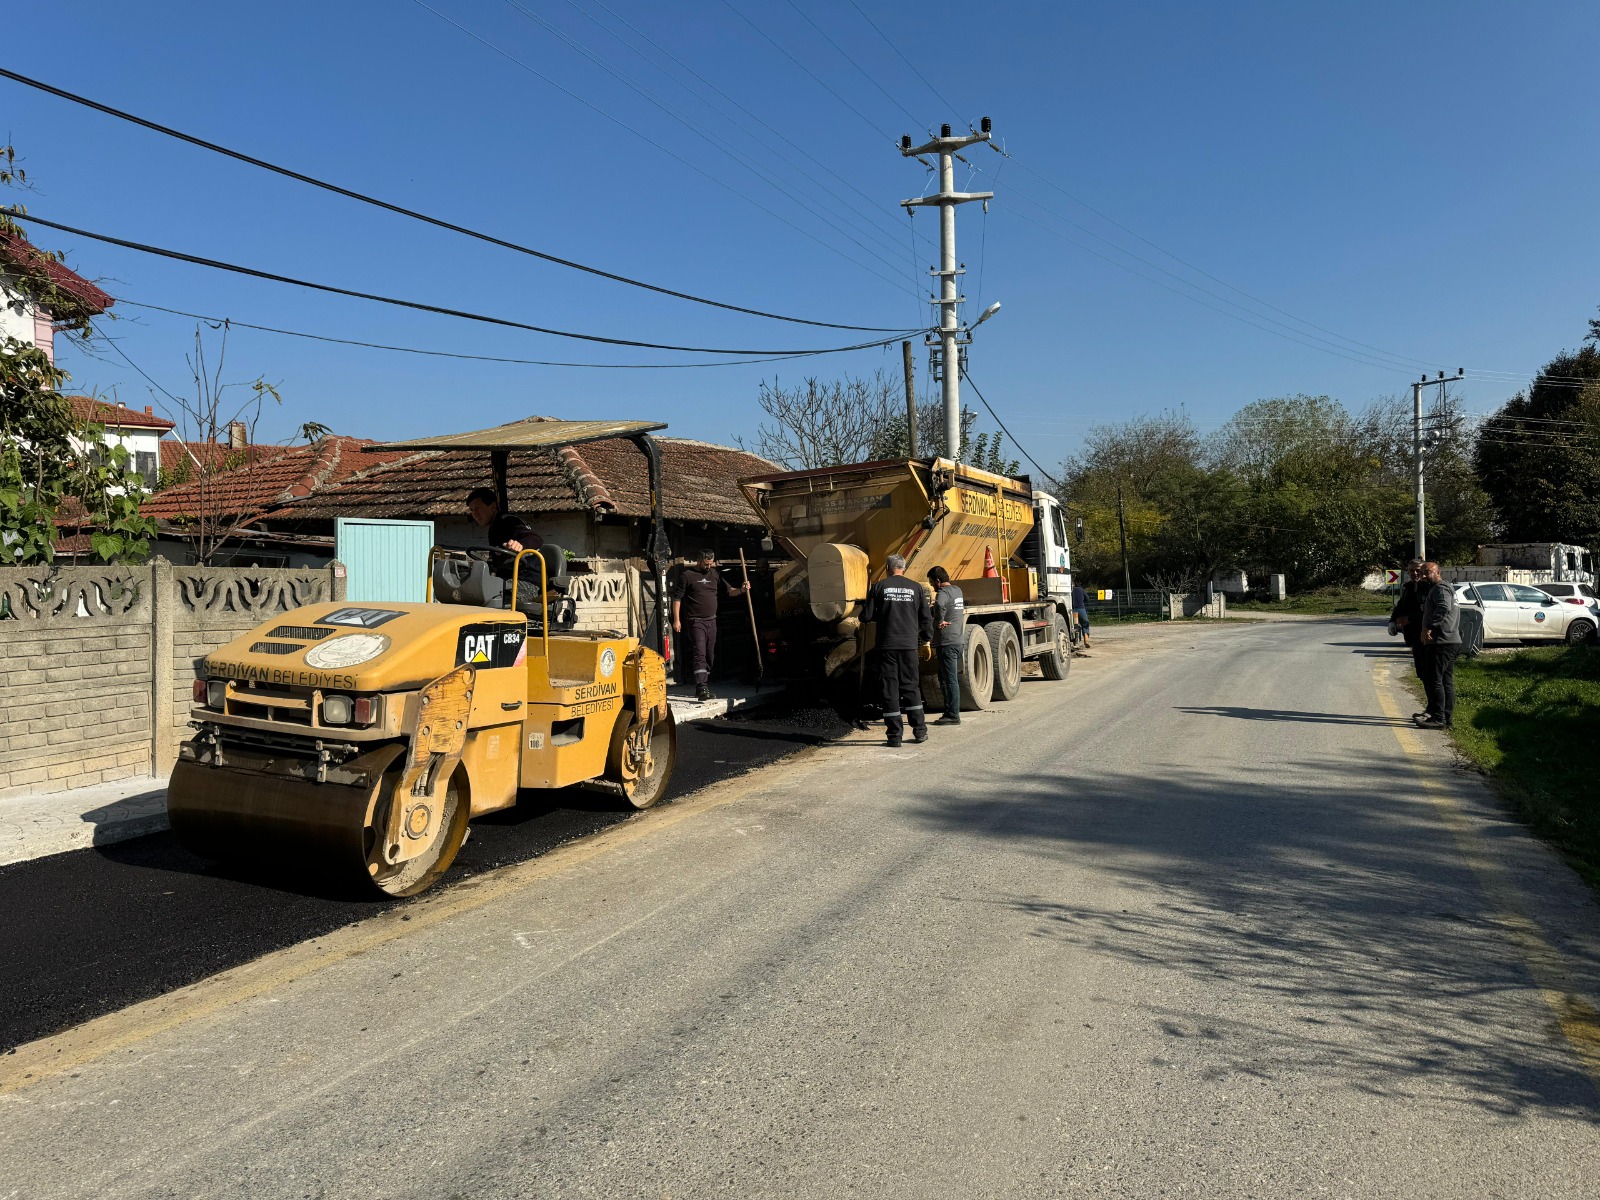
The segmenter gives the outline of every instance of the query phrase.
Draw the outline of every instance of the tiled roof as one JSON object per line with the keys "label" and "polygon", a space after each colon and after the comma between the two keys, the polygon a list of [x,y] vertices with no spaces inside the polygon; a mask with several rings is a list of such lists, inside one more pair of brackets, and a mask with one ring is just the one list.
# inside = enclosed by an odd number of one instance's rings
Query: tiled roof
{"label": "tiled roof", "polygon": [[375,453],[367,448],[374,444],[369,440],[334,435],[310,446],[296,447],[251,446],[245,452],[248,461],[235,469],[158,492],[141,505],[141,514],[160,520],[178,520],[199,515],[202,503],[217,517],[255,516],[296,499],[309,496],[322,487],[379,465],[411,457],[404,453]]}
{"label": "tiled roof", "polygon": [[127,407],[84,396],[65,397],[78,420],[95,422],[109,427],[144,428],[163,432],[174,428],[174,422],[154,414],[149,405],[142,412]]}
{"label": "tiled roof", "polygon": [[186,466],[192,471],[195,467],[195,460],[208,469],[216,470],[224,467],[229,456],[238,453],[246,461],[251,454],[263,451],[278,453],[279,447],[248,447],[238,452],[220,443],[204,441],[187,441],[165,438],[158,443],[160,455],[160,468],[164,471],[171,472],[180,470]]}
{"label": "tiled roof", "polygon": [[61,263],[46,256],[18,233],[0,230],[0,260],[20,274],[42,279],[51,284],[74,303],[72,311],[56,311],[51,314],[57,319],[81,315],[93,316],[103,312],[114,304],[114,298]]}
{"label": "tiled roof", "polygon": [[[508,459],[509,500],[513,512],[597,511],[626,516],[649,515],[647,466],[644,455],[626,439],[613,439],[550,451],[513,452]],[[475,487],[494,485],[488,454],[473,451],[423,452],[408,461],[371,470],[319,489],[314,497],[273,516],[287,518],[425,518],[461,515],[466,494]],[[669,519],[759,525],[736,483],[739,477],[781,470],[775,463],[740,450],[686,439],[658,438],[663,460],[664,510]]]}

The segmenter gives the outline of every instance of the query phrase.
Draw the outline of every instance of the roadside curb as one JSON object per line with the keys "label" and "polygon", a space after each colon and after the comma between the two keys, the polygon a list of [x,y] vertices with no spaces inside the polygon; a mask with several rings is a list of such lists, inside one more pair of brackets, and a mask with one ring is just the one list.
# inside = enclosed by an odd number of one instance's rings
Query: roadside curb
{"label": "roadside curb", "polygon": [[50,793],[36,793],[0,799],[0,867],[43,858],[86,848],[116,843],[163,831],[168,827],[166,808],[166,780],[148,776],[114,783]]}

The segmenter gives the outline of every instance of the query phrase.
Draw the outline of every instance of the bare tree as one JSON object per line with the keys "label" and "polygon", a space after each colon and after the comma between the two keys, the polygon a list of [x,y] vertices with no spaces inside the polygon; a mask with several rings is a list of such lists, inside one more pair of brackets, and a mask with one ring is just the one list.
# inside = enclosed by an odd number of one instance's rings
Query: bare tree
{"label": "bare tree", "polygon": [[825,381],[810,376],[798,387],[785,388],[776,380],[761,383],[758,402],[772,422],[759,424],[753,446],[739,445],[792,470],[840,465],[869,459],[889,423],[903,419],[903,395],[898,377],[890,377],[880,370],[870,377]]}
{"label": "bare tree", "polygon": [[194,387],[193,399],[177,395],[167,397],[177,405],[175,416],[184,452],[178,465],[161,475],[161,488],[192,485],[193,513],[179,522],[192,541],[197,563],[208,564],[223,545],[261,515],[255,512],[228,511],[224,479],[229,472],[252,466],[265,456],[282,452],[280,446],[261,447],[254,436],[266,401],[282,404],[277,387],[260,377],[247,383],[223,382],[227,351],[228,330],[224,326],[214,357],[209,353],[201,330],[197,325],[193,354],[186,356]]}

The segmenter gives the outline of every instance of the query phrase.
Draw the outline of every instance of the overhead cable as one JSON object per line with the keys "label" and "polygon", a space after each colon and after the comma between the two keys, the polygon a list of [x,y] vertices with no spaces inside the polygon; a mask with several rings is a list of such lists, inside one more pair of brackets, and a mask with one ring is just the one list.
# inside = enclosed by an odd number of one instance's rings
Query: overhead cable
{"label": "overhead cable", "polygon": [[[500,317],[392,297],[315,282],[92,232],[16,210],[0,209],[0,213],[13,219],[35,223],[82,237],[164,258],[337,295],[494,325],[600,344],[691,353],[773,356],[803,356],[820,352],[806,349],[757,350],[682,346],[553,329]],[[872,348],[901,340],[903,334],[920,331],[900,331],[893,337],[820,351],[830,353]]]}
{"label": "overhead cable", "polygon": [[660,151],[672,159],[753,206],[857,267],[899,288],[900,283],[814,234],[682,155],[676,153],[622,119],[563,85],[523,60],[423,0],[412,0],[419,6],[548,85]]}
{"label": "overhead cable", "polygon": [[848,0],[851,6],[873,30],[891,49],[934,96],[944,105],[952,116],[957,112],[956,106],[944,97],[922,72],[898,47],[854,0]]}
{"label": "overhead cable", "polygon": [[[239,328],[326,343],[421,356],[504,364],[564,368],[631,370],[698,369],[771,363],[840,352],[844,350],[824,349],[770,357],[733,359],[704,362],[642,363],[609,363],[531,359],[503,356],[473,354],[359,340],[253,323],[229,317],[198,313],[133,300],[119,296],[116,303],[206,322],[216,328]],[[880,348],[876,345],[863,348]]]}
{"label": "overhead cable", "polygon": [[1042,467],[1028,452],[1024,445],[1009,429],[983,395],[966,370],[962,368],[961,374],[1000,429],[1011,441],[1028,462],[1033,465],[1043,479],[1058,489],[1062,487],[1061,483]]}
{"label": "overhead cable", "polygon": [[677,299],[763,318],[824,328],[868,332],[891,332],[887,327],[870,327],[800,318],[720,301],[636,279],[529,247],[354,190],[218,144],[2,67],[0,76],[150,130],[273,173],[458,234],[574,270]]}

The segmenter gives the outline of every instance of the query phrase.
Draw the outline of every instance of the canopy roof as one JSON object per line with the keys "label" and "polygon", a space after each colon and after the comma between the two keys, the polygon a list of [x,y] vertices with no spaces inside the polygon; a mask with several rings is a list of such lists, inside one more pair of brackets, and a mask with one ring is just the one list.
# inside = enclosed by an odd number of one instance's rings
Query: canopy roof
{"label": "canopy roof", "polygon": [[666,428],[662,422],[559,420],[535,417],[482,430],[398,442],[371,448],[379,452],[430,450],[475,450],[484,451],[549,448],[580,444],[618,437],[630,437]]}

